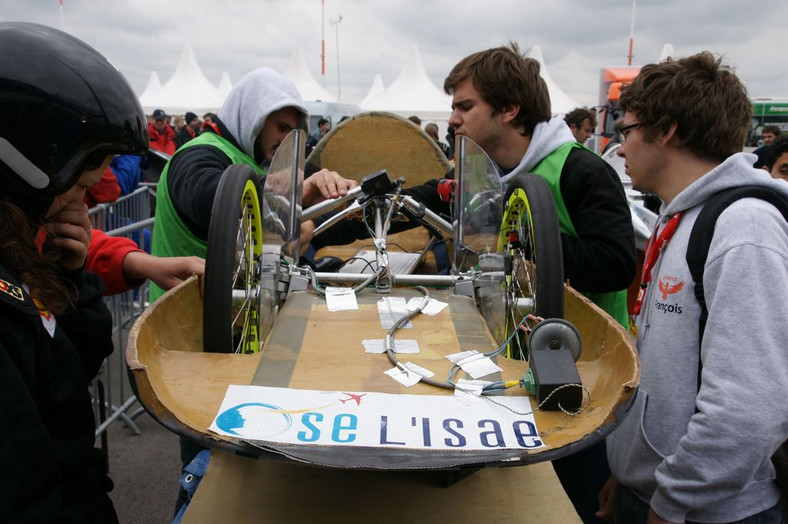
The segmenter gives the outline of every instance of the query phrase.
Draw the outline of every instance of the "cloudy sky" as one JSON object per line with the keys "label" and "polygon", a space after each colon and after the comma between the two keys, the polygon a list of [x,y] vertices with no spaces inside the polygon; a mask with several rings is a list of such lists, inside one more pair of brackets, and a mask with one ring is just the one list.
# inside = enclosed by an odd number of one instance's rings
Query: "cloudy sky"
{"label": "cloudy sky", "polygon": [[[524,49],[539,44],[551,77],[567,94],[585,105],[596,104],[600,66],[626,65],[632,12],[632,0],[483,0],[479,1],[435,0],[322,0],[283,0],[63,0],[62,10],[56,0],[0,0],[0,21],[28,21],[65,29],[101,51],[126,75],[138,95],[142,92],[152,71],[157,72],[163,84],[172,76],[185,44],[191,45],[205,76],[217,86],[223,72],[228,72],[233,84],[250,70],[267,65],[284,73],[295,48],[300,47],[315,78],[335,95],[341,82],[341,100],[356,103],[366,96],[377,73],[386,87],[394,81],[404,65],[412,45],[418,46],[426,71],[438,88],[454,63],[471,52],[515,41]],[[788,0],[637,0],[633,65],[657,61],[665,44],[672,44],[677,57],[707,49],[722,55],[746,83],[751,96],[788,97],[788,64],[782,44],[782,23],[788,19]],[[321,74],[321,40],[325,38],[325,75]]]}

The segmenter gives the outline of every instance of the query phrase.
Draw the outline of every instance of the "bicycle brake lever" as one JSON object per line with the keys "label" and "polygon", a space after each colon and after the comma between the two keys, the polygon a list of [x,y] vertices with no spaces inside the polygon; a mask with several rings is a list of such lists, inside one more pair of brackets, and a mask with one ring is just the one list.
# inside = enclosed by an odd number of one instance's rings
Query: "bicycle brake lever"
{"label": "bicycle brake lever", "polygon": [[331,227],[335,224],[343,219],[350,214],[362,208],[358,201],[353,201],[347,208],[326,220],[326,221],[314,229],[313,233],[315,236],[319,235],[321,232]]}

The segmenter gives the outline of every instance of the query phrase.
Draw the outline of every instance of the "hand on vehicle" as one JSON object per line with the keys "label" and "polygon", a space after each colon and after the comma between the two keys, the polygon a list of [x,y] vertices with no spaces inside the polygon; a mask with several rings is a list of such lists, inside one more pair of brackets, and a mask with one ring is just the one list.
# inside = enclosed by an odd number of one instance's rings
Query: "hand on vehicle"
{"label": "hand on vehicle", "polygon": [[349,190],[359,185],[357,181],[343,178],[338,173],[323,169],[304,180],[302,205],[305,208],[327,199],[336,198],[346,195]]}
{"label": "hand on vehicle", "polygon": [[314,221],[308,220],[301,223],[300,238],[300,243],[303,252],[307,248],[309,244],[314,237],[314,231],[316,227]]}
{"label": "hand on vehicle", "polygon": [[86,260],[91,237],[91,226],[88,214],[88,206],[81,202],[73,202],[68,203],[56,213],[48,218],[48,222],[42,227],[48,234],[43,246],[46,251],[54,251],[58,253],[61,265],[67,269],[73,270],[81,268]]}
{"label": "hand on vehicle", "polygon": [[164,290],[168,290],[194,275],[203,276],[205,271],[205,260],[197,256],[177,257],[156,257],[140,251],[130,253],[124,258],[123,265],[124,276],[129,280],[140,279],[149,279]]}

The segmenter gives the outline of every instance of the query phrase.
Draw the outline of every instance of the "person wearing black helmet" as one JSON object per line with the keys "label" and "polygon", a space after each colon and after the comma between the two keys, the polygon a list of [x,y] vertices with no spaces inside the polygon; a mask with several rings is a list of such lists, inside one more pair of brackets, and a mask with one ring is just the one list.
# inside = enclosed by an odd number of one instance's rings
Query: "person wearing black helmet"
{"label": "person wearing black helmet", "polygon": [[[4,522],[118,522],[107,492],[112,487],[105,468],[93,449],[95,425],[87,387],[105,357],[112,351],[111,316],[102,299],[103,286],[98,276],[82,270],[90,239],[90,226],[81,198],[116,154],[142,155],[149,145],[145,116],[128,82],[102,55],[81,41],[61,31],[35,24],[4,22],[0,24],[0,140],[0,352],[0,518]],[[48,236],[40,252],[33,238],[42,225]]]}

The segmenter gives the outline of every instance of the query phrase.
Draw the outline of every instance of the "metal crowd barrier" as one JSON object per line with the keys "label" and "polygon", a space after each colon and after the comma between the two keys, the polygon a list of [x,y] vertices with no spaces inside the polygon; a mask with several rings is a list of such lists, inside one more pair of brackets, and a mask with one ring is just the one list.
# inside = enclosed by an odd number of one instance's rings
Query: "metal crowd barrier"
{"label": "metal crowd barrier", "polygon": [[[149,298],[149,288],[147,280],[140,288],[104,298],[112,314],[114,351],[105,361],[99,374],[91,385],[94,415],[97,422],[96,437],[101,436],[103,449],[107,450],[106,431],[113,422],[122,421],[136,436],[141,432],[133,420],[145,411],[140,407],[130,412],[137,400],[128,383],[125,359],[125,350],[128,331],[147,305]],[[120,198],[114,203],[100,204],[89,210],[90,219],[94,229],[99,229],[112,236],[122,236],[132,239],[142,249],[149,252],[154,220],[152,211],[155,207],[155,184],[145,184],[133,192]]]}

